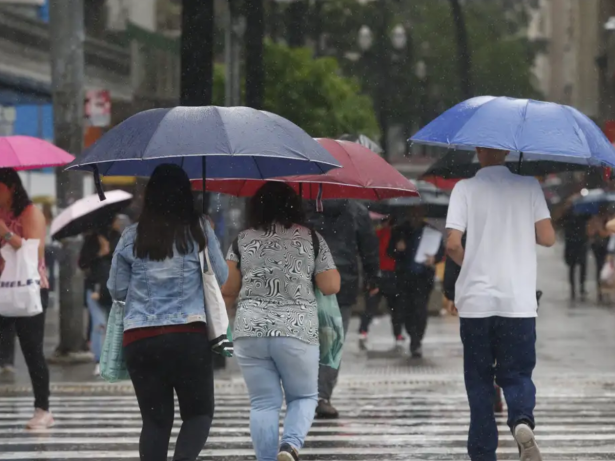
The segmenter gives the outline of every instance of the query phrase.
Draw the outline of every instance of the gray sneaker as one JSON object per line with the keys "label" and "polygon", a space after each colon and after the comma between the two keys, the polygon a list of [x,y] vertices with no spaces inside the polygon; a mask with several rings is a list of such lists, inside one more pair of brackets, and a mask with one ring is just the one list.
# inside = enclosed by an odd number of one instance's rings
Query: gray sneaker
{"label": "gray sneaker", "polygon": [[533,431],[527,424],[523,423],[516,426],[514,432],[514,436],[520,448],[520,461],[542,461],[542,457],[535,440],[535,436]]}

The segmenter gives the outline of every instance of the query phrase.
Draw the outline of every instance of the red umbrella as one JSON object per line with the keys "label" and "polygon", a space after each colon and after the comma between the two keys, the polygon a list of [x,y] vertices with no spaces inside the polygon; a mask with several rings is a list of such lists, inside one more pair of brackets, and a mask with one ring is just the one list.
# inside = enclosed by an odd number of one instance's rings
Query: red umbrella
{"label": "red umbrella", "polygon": [[[370,150],[356,143],[322,138],[317,141],[341,164],[342,168],[337,168],[321,175],[307,175],[275,178],[269,180],[284,182],[290,185],[306,199],[331,199],[350,198],[355,199],[378,200],[400,197],[415,197],[420,195],[413,183],[406,178],[382,158]],[[215,192],[238,196],[253,196],[265,182],[261,180],[229,179],[206,180],[206,191]],[[193,190],[202,190],[202,180],[192,180]]]}

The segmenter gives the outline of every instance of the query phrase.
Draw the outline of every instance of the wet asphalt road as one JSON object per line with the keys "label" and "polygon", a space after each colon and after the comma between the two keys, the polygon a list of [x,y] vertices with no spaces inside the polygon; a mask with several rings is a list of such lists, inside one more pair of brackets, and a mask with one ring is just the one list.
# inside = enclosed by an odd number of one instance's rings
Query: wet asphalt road
{"label": "wet asphalt road", "polygon": [[[468,460],[465,448],[469,411],[463,387],[461,351],[456,318],[431,319],[425,344],[426,359],[412,362],[405,353],[392,352],[388,320],[384,318],[375,324],[371,334],[369,351],[361,351],[357,346],[358,338],[354,326],[348,339],[340,381],[334,400],[342,416],[338,421],[315,421],[302,454],[302,460]],[[539,286],[545,293],[538,324],[538,365],[536,376],[538,390],[537,437],[546,460],[615,460],[615,308],[596,305],[592,300],[570,303],[567,296],[566,273],[560,262],[561,248],[549,253],[541,250]],[[105,386],[91,382],[90,365],[73,368],[52,367],[53,393],[52,406],[58,424],[49,431],[27,432],[22,427],[31,415],[31,397],[23,392],[28,377],[22,368],[13,379],[0,378],[0,460],[79,459],[137,459],[140,419],[136,402],[129,385]],[[253,460],[248,424],[249,405],[241,379],[232,363],[227,372],[220,374],[216,383],[217,403],[216,418],[210,439],[202,455],[203,460]],[[501,438],[499,460],[518,459],[516,447],[501,415],[499,419]]]}

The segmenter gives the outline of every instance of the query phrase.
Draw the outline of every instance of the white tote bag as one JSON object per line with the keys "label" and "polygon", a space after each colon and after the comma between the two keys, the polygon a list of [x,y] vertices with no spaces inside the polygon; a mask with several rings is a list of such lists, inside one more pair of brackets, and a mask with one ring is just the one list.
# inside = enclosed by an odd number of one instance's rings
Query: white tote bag
{"label": "white tote bag", "polygon": [[21,248],[16,250],[8,244],[3,246],[0,253],[5,262],[5,266],[0,278],[0,315],[8,317],[29,317],[39,314],[43,311],[40,293],[40,275],[38,269],[38,254],[40,241],[37,239],[23,240]]}
{"label": "white tote bag", "polygon": [[[231,335],[229,327],[229,321],[225,303],[218,283],[212,268],[207,246],[204,251],[199,254],[202,268],[203,285],[205,304],[208,337],[213,350],[220,354],[228,357],[232,356],[233,350]],[[207,263],[207,270],[205,270],[204,259]]]}

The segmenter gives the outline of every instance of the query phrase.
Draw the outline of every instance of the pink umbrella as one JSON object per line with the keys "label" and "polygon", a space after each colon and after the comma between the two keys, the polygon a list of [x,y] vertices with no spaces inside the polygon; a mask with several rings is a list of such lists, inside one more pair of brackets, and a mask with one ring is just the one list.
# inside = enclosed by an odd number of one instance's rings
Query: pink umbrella
{"label": "pink umbrella", "polygon": [[0,168],[12,168],[16,170],[28,170],[61,166],[71,163],[75,158],[63,150],[48,142],[41,139],[27,136],[8,136],[6,137],[0,137]]}
{"label": "pink umbrella", "polygon": [[[317,200],[321,199],[348,198],[356,199],[377,200],[400,197],[418,197],[419,193],[413,183],[406,178],[382,158],[370,150],[356,143],[322,138],[317,140],[343,167],[331,170],[325,174],[295,176],[269,179],[269,181],[276,181],[285,182],[302,194],[303,198]],[[266,182],[262,180],[228,179],[207,179],[206,184],[206,190],[238,196],[252,196]],[[192,180],[194,190],[202,190],[202,180]]]}

